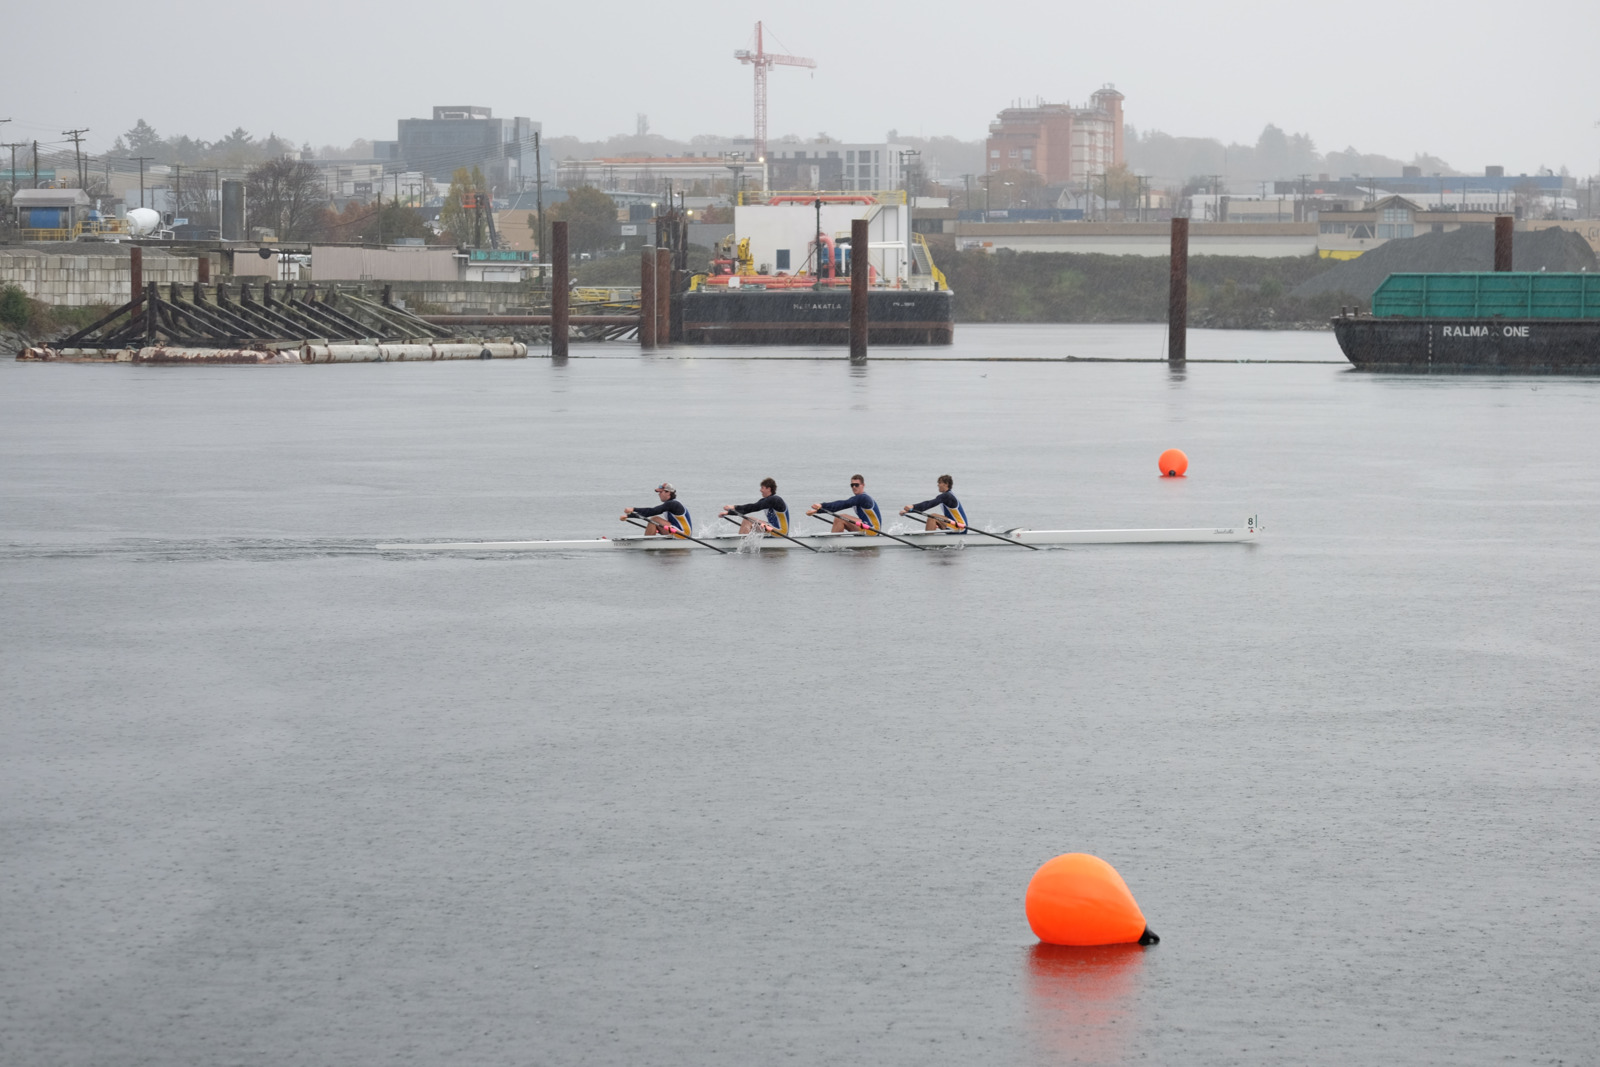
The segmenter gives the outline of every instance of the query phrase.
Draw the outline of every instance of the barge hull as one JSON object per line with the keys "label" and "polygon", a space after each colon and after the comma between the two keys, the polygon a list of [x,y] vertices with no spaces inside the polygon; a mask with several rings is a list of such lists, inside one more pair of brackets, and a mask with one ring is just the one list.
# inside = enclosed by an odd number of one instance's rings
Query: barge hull
{"label": "barge hull", "polygon": [[[682,295],[683,342],[691,344],[796,345],[845,345],[849,339],[851,296],[848,290],[697,290]],[[876,290],[868,293],[869,345],[947,345],[953,343],[952,294],[947,290]]]}
{"label": "barge hull", "polygon": [[1381,372],[1436,373],[1600,374],[1600,319],[1343,317],[1333,320],[1334,332],[1342,351],[1356,369]]}

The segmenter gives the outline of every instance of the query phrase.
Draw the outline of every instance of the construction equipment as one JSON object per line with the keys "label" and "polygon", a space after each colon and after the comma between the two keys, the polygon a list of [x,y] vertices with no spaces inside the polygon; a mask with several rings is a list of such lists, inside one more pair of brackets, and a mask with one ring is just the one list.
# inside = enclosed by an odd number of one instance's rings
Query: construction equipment
{"label": "construction equipment", "polygon": [[765,52],[763,42],[763,24],[759,20],[755,25],[755,48],[754,52],[744,49],[736,50],[733,56],[741,62],[752,65],[754,69],[755,89],[754,133],[757,162],[765,162],[767,153],[767,76],[770,69],[776,65],[816,68],[816,61],[809,58]]}

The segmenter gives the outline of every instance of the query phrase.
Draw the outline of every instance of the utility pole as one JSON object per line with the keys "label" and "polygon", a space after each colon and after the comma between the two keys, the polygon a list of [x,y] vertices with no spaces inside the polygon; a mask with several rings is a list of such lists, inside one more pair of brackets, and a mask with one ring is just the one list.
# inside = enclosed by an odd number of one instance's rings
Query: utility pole
{"label": "utility pole", "polygon": [[1221,174],[1214,174],[1209,176],[1211,179],[1212,193],[1214,200],[1211,210],[1212,212],[1212,221],[1221,221],[1220,188]]}
{"label": "utility pole", "polygon": [[[816,217],[816,235],[814,241],[815,254],[813,263],[814,271],[813,291],[820,290],[822,275],[822,259],[823,251],[820,215],[823,202],[819,196],[814,202]],[[854,256],[855,249],[851,249]]]}
{"label": "utility pole", "polygon": [[39,172],[38,143],[36,139],[32,143],[33,175],[33,188],[37,189],[39,186]]}
{"label": "utility pole", "polygon": [[65,130],[61,134],[74,142],[75,156],[75,171],[78,178],[80,190],[86,183],[81,150],[82,134],[89,132],[88,128]]}
{"label": "utility pole", "polygon": [[12,197],[14,197],[17,190],[16,167],[16,152],[18,148],[24,148],[28,145],[24,142],[16,143],[4,143],[1,147],[9,148],[11,156],[10,181]]}
{"label": "utility pole", "polygon": [[142,209],[145,205],[145,162],[153,161],[153,157],[134,157],[134,160],[139,164],[140,184],[140,206]]}
{"label": "utility pole", "polygon": [[[212,183],[205,183],[203,199],[206,205],[206,216],[209,222],[211,215],[211,201]],[[212,168],[204,169],[195,167],[194,172],[199,175],[210,173],[219,178],[220,170]],[[220,237],[220,192],[218,198],[219,213],[218,220],[218,232]]]}

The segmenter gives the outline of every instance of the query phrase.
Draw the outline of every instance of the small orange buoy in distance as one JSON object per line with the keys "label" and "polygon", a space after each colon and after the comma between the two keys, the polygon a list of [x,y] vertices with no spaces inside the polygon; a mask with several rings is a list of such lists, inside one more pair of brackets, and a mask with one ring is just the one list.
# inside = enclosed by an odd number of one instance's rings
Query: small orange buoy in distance
{"label": "small orange buoy in distance", "polygon": [[1184,477],[1186,473],[1189,459],[1181,449],[1172,448],[1163,452],[1159,459],[1159,465],[1163,477]]}
{"label": "small orange buoy in distance", "polygon": [[1040,867],[1028,885],[1025,897],[1025,911],[1031,929],[1043,943],[1067,946],[1095,946],[1132,943],[1153,944],[1160,940],[1150,929],[1124,880],[1110,864],[1095,856],[1073,852],[1053,858]]}

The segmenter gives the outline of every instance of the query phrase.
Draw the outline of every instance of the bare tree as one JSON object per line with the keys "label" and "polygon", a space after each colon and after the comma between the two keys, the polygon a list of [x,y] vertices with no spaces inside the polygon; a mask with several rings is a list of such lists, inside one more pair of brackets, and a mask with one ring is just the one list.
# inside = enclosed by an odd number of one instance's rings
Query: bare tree
{"label": "bare tree", "polygon": [[280,239],[291,240],[305,236],[315,222],[326,199],[324,185],[320,171],[312,164],[304,161],[279,158],[260,164],[246,175],[247,202],[254,222],[272,228]]}

